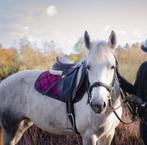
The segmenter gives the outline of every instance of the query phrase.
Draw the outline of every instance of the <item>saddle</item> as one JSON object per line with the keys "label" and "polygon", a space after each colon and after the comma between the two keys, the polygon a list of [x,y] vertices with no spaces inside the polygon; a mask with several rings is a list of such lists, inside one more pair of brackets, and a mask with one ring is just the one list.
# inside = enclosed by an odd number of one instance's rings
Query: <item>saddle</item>
{"label": "saddle", "polygon": [[56,62],[52,67],[53,70],[63,71],[63,75],[64,74],[68,73],[71,69],[76,67],[77,63],[70,60],[65,56],[63,57],[58,57],[56,58]]}
{"label": "saddle", "polygon": [[[67,112],[69,120],[70,120],[73,127],[76,133],[78,133],[76,126],[75,117],[74,107],[74,103],[75,103],[82,99],[82,98],[87,90],[88,86],[87,71],[86,72],[85,62],[73,63],[70,62],[66,60],[66,62],[61,61],[61,59],[57,58],[57,60],[55,64],[53,65],[52,69],[58,71],[62,71],[62,75],[54,75],[49,71],[47,71],[41,74],[38,78],[35,83],[35,87],[38,91],[44,95],[46,95],[59,100],[66,103]],[[42,89],[41,83],[42,84],[43,84],[43,80],[47,80],[45,81],[49,83]]]}

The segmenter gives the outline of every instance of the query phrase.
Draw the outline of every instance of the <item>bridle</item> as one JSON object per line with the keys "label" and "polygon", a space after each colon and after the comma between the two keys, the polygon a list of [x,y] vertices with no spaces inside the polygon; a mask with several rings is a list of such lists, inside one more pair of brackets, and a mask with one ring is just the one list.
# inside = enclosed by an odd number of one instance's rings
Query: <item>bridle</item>
{"label": "bridle", "polygon": [[[123,121],[119,116],[116,111],[116,110],[122,106],[123,105],[118,106],[120,107],[114,108],[112,100],[113,92],[114,92],[115,82],[117,78],[118,80],[117,76],[118,66],[118,62],[116,57],[114,55],[115,59],[116,67],[114,68],[114,72],[112,81],[110,85],[108,85],[105,83],[98,81],[99,82],[94,82],[94,83],[90,85],[89,80],[88,83],[88,92],[87,90],[88,95],[88,99],[87,104],[89,104],[92,108],[91,98],[92,100],[92,90],[95,88],[99,87],[103,87],[109,92],[108,99],[109,105],[112,111],[118,119],[118,120],[124,124],[128,124],[127,125],[132,123],[137,120],[133,118],[130,122]],[[122,99],[125,100],[124,103],[126,103],[126,99],[125,99],[124,95],[121,90],[120,88],[120,94]],[[131,107],[129,106],[128,105],[129,111],[132,113],[133,112]],[[88,75],[88,72],[87,73]]]}
{"label": "bridle", "polygon": [[114,90],[114,86],[116,78],[116,72],[118,63],[116,58],[114,55],[116,62],[115,60],[116,64],[116,67],[114,68],[114,72],[112,81],[110,85],[108,85],[105,83],[98,81],[99,82],[95,82],[91,85],[89,85],[88,94],[88,99],[87,103],[90,105],[91,105],[92,91],[94,88],[100,87],[104,87],[109,93],[108,98],[109,102],[112,101],[112,94]]}
{"label": "bridle", "polygon": [[109,92],[108,99],[109,101],[111,98],[114,87],[115,77],[116,79],[115,74],[115,73],[114,71],[113,79],[110,85],[110,86],[105,83],[101,82],[95,82],[91,85],[89,86],[88,95],[88,104],[92,105],[91,104],[91,100],[92,96],[91,93],[92,95],[92,90],[95,88],[99,87],[103,87]]}

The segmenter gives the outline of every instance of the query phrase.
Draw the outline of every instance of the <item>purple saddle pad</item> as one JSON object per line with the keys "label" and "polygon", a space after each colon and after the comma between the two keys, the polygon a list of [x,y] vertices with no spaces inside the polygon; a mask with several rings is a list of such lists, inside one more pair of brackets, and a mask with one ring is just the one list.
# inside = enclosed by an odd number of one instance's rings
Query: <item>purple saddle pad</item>
{"label": "purple saddle pad", "polygon": [[[37,78],[37,79],[35,83],[35,88],[41,93],[45,95],[48,95],[54,98],[59,100],[64,101],[64,98],[60,97],[57,90],[56,86],[55,84],[52,88],[53,83],[54,84],[59,80],[61,79],[61,76],[57,75],[54,75],[49,72],[49,70],[44,72]],[[50,90],[48,93],[48,90],[51,86],[52,87]]]}
{"label": "purple saddle pad", "polygon": [[[65,97],[60,95],[58,92],[58,81],[60,81],[62,79],[61,76],[57,75],[54,75],[49,72],[49,70],[46,71],[41,74],[40,75],[37,79],[35,83],[35,86],[36,90],[40,92],[41,94],[46,95],[55,99],[59,100],[63,102],[66,102],[66,98]],[[79,91],[81,90],[77,91],[76,95],[73,101],[75,103],[81,100],[83,96],[82,94],[81,96],[81,91]],[[71,97],[70,95],[69,97]]]}

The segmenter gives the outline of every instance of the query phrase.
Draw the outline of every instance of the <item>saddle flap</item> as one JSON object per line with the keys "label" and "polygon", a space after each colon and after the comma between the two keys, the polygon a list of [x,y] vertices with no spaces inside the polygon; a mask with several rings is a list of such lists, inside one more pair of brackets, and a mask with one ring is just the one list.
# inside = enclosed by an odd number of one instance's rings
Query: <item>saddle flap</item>
{"label": "saddle flap", "polygon": [[62,78],[58,84],[57,89],[59,95],[60,93],[60,95],[65,97],[65,99],[66,101],[68,97],[72,97],[75,96],[77,84],[77,77],[79,68],[76,68],[74,69],[69,73]]}
{"label": "saddle flap", "polygon": [[74,100],[78,100],[78,98],[82,99],[81,98],[84,94],[86,92],[87,86],[87,71],[85,70],[86,68],[83,62],[80,62],[78,63],[76,68],[71,69],[69,73],[65,75],[65,77],[61,79],[59,85],[58,90],[58,94],[60,94],[64,96],[65,96],[65,98],[71,97],[73,101]]}

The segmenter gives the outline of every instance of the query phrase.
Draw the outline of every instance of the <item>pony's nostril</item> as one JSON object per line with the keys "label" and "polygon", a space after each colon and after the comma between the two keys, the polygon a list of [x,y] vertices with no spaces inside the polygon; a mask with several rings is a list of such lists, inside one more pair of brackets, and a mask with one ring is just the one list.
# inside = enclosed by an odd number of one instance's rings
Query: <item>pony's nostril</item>
{"label": "pony's nostril", "polygon": [[103,112],[107,106],[106,107],[106,102],[104,102],[100,104],[96,104],[91,102],[91,106],[94,111],[94,112],[99,113]]}
{"label": "pony's nostril", "polygon": [[92,104],[91,102],[91,106],[94,111],[94,112],[99,113],[101,113],[106,107],[106,103],[100,104]]}
{"label": "pony's nostril", "polygon": [[107,107],[106,106],[106,103],[104,101],[103,108]]}

